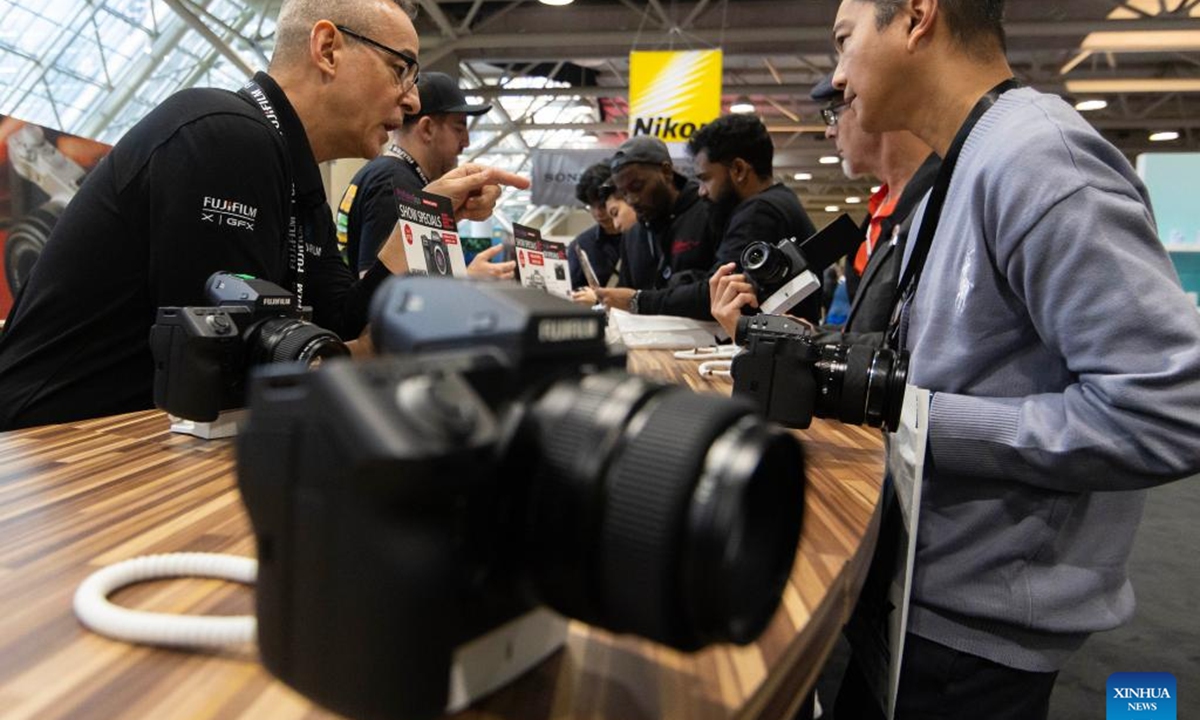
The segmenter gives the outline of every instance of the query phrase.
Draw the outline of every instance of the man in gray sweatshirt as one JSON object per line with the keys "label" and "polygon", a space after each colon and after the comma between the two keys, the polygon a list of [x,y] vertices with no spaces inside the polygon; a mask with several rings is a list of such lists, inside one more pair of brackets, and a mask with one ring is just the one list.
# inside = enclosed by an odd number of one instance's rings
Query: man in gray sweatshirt
{"label": "man in gray sweatshirt", "polygon": [[[1115,627],[1131,619],[1135,600],[1125,569],[1147,488],[1200,472],[1200,317],[1184,293],[1158,238],[1145,189],[1124,157],[1058,97],[1003,83],[1013,76],[1004,55],[1003,0],[843,0],[832,33],[840,58],[834,81],[868,132],[909,130],[929,144],[952,169],[942,205],[928,199],[917,208],[905,255],[905,272],[914,269],[894,336],[911,354],[910,384],[932,391],[910,616],[895,717],[1045,718],[1056,673],[1090,633]],[[918,247],[924,224],[935,228],[922,271]]]}

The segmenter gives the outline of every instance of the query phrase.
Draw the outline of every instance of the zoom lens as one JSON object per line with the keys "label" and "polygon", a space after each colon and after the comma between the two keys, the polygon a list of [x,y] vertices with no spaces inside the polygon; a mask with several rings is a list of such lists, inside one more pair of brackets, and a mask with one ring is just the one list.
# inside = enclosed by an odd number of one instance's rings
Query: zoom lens
{"label": "zoom lens", "polygon": [[813,367],[817,388],[813,414],[818,417],[836,419],[844,423],[877,427],[891,430],[897,427],[907,379],[908,359],[906,354],[859,345],[826,344],[820,346],[820,356]]}
{"label": "zoom lens", "polygon": [[251,365],[282,362],[300,362],[311,368],[320,364],[324,359],[350,355],[349,349],[336,334],[309,322],[295,318],[280,318],[266,319],[251,330],[249,342]]}
{"label": "zoom lens", "polygon": [[715,642],[749,643],[760,634],[774,614],[791,569],[801,527],[804,492],[803,451],[796,438],[755,416],[753,405],[743,400],[696,394],[682,388],[663,386],[616,372],[556,383],[528,410],[520,455],[538,458],[529,472],[527,563],[541,599],[564,614],[619,632],[632,632],[687,651]]}

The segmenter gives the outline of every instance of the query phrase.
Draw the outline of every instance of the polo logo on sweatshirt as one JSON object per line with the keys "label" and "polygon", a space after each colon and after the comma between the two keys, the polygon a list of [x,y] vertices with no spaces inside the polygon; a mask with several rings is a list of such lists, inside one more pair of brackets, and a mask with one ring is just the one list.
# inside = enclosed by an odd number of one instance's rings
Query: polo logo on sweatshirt
{"label": "polo logo on sweatshirt", "polygon": [[258,213],[257,208],[242,202],[205,196],[202,201],[201,212],[201,221],[221,226],[253,232]]}
{"label": "polo logo on sweatshirt", "polygon": [[1112,673],[1107,680],[1106,713],[1107,720],[1177,720],[1176,701],[1176,678],[1170,673],[1127,672],[1129,673]]}

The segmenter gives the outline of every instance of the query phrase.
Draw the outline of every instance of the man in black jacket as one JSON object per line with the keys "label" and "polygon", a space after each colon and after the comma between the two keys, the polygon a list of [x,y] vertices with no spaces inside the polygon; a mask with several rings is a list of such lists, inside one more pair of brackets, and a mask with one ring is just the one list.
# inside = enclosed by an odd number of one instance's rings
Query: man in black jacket
{"label": "man in black jacket", "polygon": [[[337,252],[332,219],[317,163],[341,157],[373,157],[407,113],[417,111],[418,40],[411,19],[413,5],[406,0],[366,4],[347,0],[286,0],[281,9],[269,73],[259,73],[237,93],[211,89],[187,89],[166,100],[129,131],[89,176],[62,215],[11,314],[0,347],[0,431],[152,408],[153,363],[148,338],[157,307],[205,305],[203,287],[210,274],[220,270],[251,274],[283,286],[314,309],[314,321],[348,339],[357,337],[365,325],[369,298],[404,252],[399,242],[385,245],[376,264],[357,282]],[[527,186],[527,181],[492,169],[464,165],[439,181],[438,192],[451,198],[460,216],[488,216],[500,192],[497,181]]]}
{"label": "man in black jacket", "polygon": [[[711,210],[710,222],[719,238],[711,265],[692,282],[663,288],[642,290],[630,304],[643,314],[668,314],[711,320],[708,277],[726,264],[736,267],[746,246],[760,239],[774,244],[785,238],[805,239],[815,231],[795,194],[772,178],[774,148],[767,129],[756,116],[735,114],[721,117],[695,133],[689,141],[688,149],[695,161],[699,196],[705,199]],[[799,314],[819,320],[819,295],[815,295],[800,306]],[[606,303],[621,308],[621,290],[604,292]]]}
{"label": "man in black jacket", "polygon": [[698,184],[685,178],[675,170],[666,146],[659,138],[639,136],[628,140],[619,147],[610,162],[614,192],[634,208],[640,222],[623,240],[618,288],[604,292],[605,301],[611,306],[636,311],[635,291],[662,288],[681,283],[694,282],[712,263],[715,244],[709,206],[700,197]]}

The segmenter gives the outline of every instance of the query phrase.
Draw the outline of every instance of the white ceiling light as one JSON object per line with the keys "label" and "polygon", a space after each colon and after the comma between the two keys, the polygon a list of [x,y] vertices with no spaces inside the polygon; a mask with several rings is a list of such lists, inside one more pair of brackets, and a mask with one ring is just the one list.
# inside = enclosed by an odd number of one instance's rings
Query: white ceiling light
{"label": "white ceiling light", "polygon": [[574,0],[539,0],[542,4],[554,6],[563,6],[571,4]]}
{"label": "white ceiling light", "polygon": [[841,159],[837,156],[823,156],[819,158],[819,163],[825,165],[831,165],[840,163]]}
{"label": "white ceiling light", "polygon": [[861,203],[861,198],[856,196],[850,196],[845,199],[845,203],[852,205]]}
{"label": "white ceiling light", "polygon": [[1095,111],[1105,109],[1108,104],[1106,100],[1100,99],[1090,99],[1078,102],[1075,106],[1075,109],[1081,112]]}
{"label": "white ceiling light", "polygon": [[1158,142],[1173,141],[1179,139],[1180,135],[1178,131],[1163,131],[1159,132],[1155,132],[1149,136],[1149,140],[1153,142]]}
{"label": "white ceiling light", "polygon": [[871,193],[873,194],[878,192],[882,189],[882,185],[876,185],[871,187]]}
{"label": "white ceiling light", "polygon": [[1122,79],[1068,80],[1065,84],[1066,92],[1075,95],[1088,95],[1130,93],[1177,93],[1200,92],[1200,79],[1194,78],[1128,78]]}
{"label": "white ceiling light", "polygon": [[824,208],[825,212],[830,213],[834,213],[840,210],[839,206],[835,205],[829,205]]}
{"label": "white ceiling light", "polygon": [[730,107],[730,112],[736,114],[751,114],[756,112],[756,106],[750,102],[748,98],[743,97],[736,100]]}
{"label": "white ceiling light", "polygon": [[799,172],[794,175],[794,179],[797,181],[807,181],[813,178],[812,174],[807,172]]}

